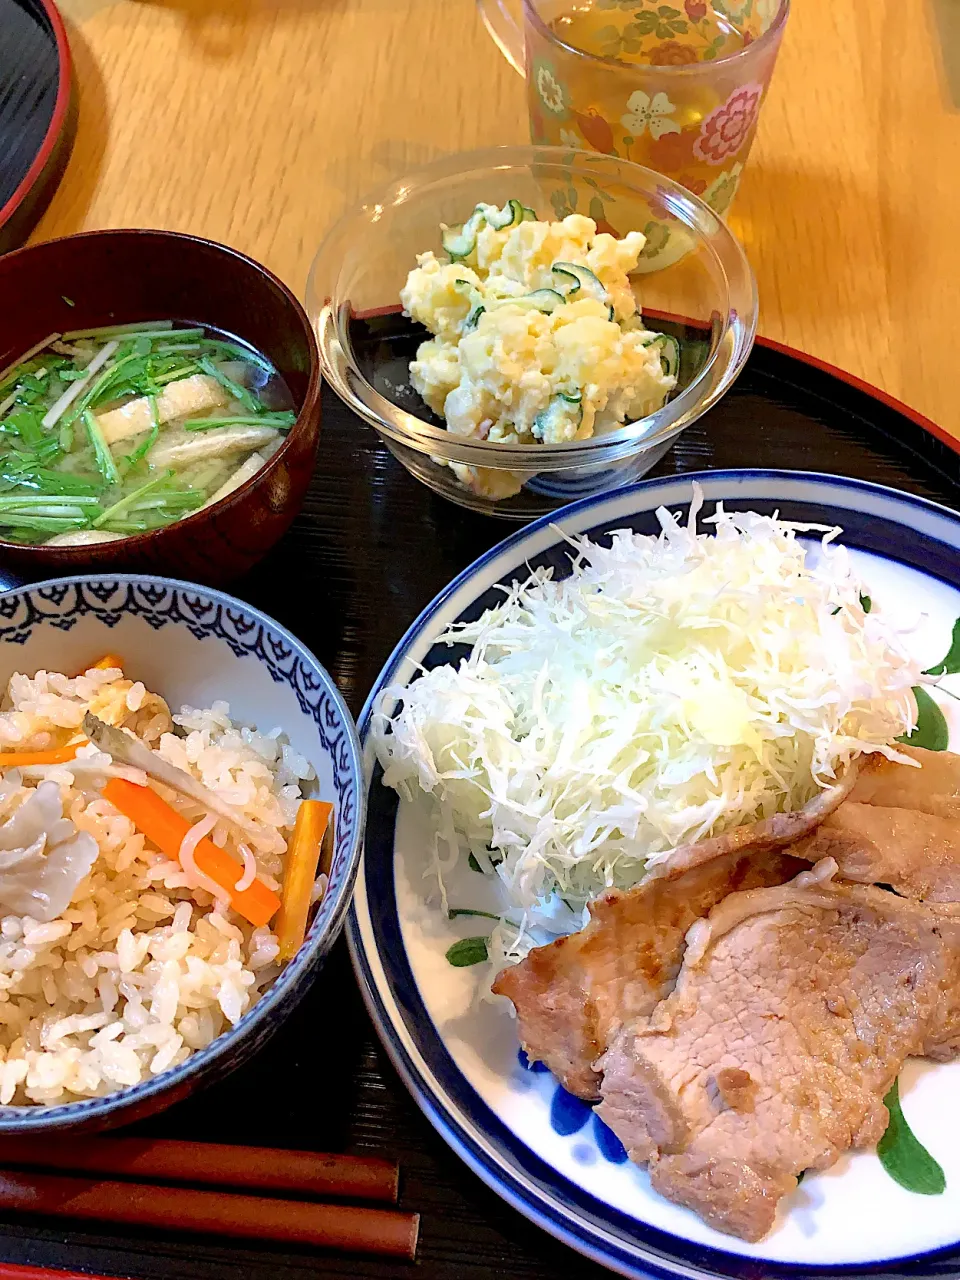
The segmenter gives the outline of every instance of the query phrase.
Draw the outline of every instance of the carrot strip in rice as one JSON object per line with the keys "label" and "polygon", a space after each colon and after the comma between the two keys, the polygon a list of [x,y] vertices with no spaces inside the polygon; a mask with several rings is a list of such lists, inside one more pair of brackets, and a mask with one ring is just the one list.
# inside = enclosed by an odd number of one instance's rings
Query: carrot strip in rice
{"label": "carrot strip in rice", "polygon": [[0,752],[0,769],[19,767],[50,765],[66,763],[74,759],[80,746],[84,745],[82,741],[57,748],[34,752]]}
{"label": "carrot strip in rice", "polygon": [[103,656],[88,669],[97,670],[109,670],[116,669],[123,670],[123,659],[114,653],[108,653]]}
{"label": "carrot strip in rice", "polygon": [[303,800],[298,809],[293,835],[290,842],[284,879],[282,904],[275,928],[280,947],[279,958],[285,962],[291,960],[304,941],[323,839],[332,815],[333,807],[330,803],[316,800]]}
{"label": "carrot strip in rice", "polygon": [[[178,860],[184,838],[193,825],[151,789],[117,778],[110,778],[104,787],[103,795],[116,809],[130,819],[136,828],[172,860]],[[236,911],[256,927],[267,924],[280,908],[280,898],[258,879],[241,892],[235,888],[245,869],[229,854],[205,837],[199,841],[193,853],[193,861],[200,872],[221,887],[225,896]]]}

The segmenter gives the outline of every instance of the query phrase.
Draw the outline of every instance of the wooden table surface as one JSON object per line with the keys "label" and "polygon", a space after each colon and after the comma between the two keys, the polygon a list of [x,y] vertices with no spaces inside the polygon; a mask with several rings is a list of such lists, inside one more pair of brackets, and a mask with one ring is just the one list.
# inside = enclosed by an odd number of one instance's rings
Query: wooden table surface
{"label": "wooden table surface", "polygon": [[[447,152],[527,140],[522,84],[489,40],[470,0],[62,0],[75,56],[80,97],[80,133],[65,179],[35,234],[41,239],[93,228],[140,225],[191,231],[228,242],[265,262],[301,293],[316,246],[337,216],[369,188]],[[955,0],[879,0],[855,4],[824,0],[797,0],[732,221],[759,275],[762,333],[832,362],[885,389],[960,437],[960,398],[954,392],[957,362],[954,323],[960,267],[960,8]]]}

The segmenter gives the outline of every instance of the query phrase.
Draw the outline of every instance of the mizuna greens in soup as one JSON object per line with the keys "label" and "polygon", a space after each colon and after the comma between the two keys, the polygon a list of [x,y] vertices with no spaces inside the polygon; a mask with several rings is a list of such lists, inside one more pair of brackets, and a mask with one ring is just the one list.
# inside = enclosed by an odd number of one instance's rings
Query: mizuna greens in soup
{"label": "mizuna greens in soup", "polygon": [[252,477],[277,449],[296,418],[288,388],[271,364],[254,351],[201,327],[177,328],[168,320],[52,335],[0,376],[0,538],[28,544],[81,545],[131,536],[165,526],[221,499]]}

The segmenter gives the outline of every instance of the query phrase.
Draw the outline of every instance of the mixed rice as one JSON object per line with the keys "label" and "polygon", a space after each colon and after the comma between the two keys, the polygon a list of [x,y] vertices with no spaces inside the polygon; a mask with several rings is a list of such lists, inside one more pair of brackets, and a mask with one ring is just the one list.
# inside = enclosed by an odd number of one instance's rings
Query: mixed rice
{"label": "mixed rice", "polygon": [[[109,1093],[148,1079],[177,1064],[230,1028],[258,999],[279,971],[277,938],[269,927],[256,928],[194,881],[180,865],[154,849],[99,792],[111,774],[144,784],[146,776],[113,760],[88,743],[70,763],[5,769],[0,775],[0,824],[5,824],[45,780],[58,784],[64,818],[94,838],[99,849],[90,871],[77,883],[66,909],[46,924],[26,914],[7,914],[0,871],[0,1104],[56,1104]],[[255,856],[259,878],[276,890],[282,881],[287,843],[301,797],[300,784],[314,775],[310,764],[283,741],[279,728],[263,733],[232,723],[226,702],[173,716],[162,699],[115,668],[71,677],[51,672],[13,676],[0,712],[0,751],[44,751],[78,734],[86,711],[133,733],[171,763],[191,774],[248,820],[254,833],[242,836]],[[202,806],[154,782],[154,790],[193,824],[206,815]],[[210,836],[215,844],[231,848],[236,834],[220,821]]]}

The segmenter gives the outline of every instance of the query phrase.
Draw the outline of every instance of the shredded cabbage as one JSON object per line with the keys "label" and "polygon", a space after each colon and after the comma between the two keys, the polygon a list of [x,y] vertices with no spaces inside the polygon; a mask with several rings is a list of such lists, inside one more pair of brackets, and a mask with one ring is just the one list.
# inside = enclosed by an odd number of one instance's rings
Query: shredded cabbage
{"label": "shredded cabbage", "polygon": [[[914,727],[920,670],[880,608],[867,602],[835,529],[716,509],[713,534],[696,532],[701,496],[697,488],[686,527],[661,507],[659,537],[619,531],[605,543],[573,538],[572,572],[560,581],[542,569],[506,590],[504,601],[475,622],[454,626],[440,638],[447,644],[473,643],[469,658],[422,673],[410,686],[385,689],[374,717],[372,734],[386,783],[408,798],[427,792],[436,808],[436,831],[449,852],[437,865],[468,854],[502,881],[505,916],[515,925],[501,949],[517,958],[531,926],[551,922],[556,933],[580,926],[585,902],[609,886],[630,887],[677,846],[804,805],[858,755],[878,751],[895,758],[893,739]],[[798,535],[823,534],[817,554],[810,555]]]}

